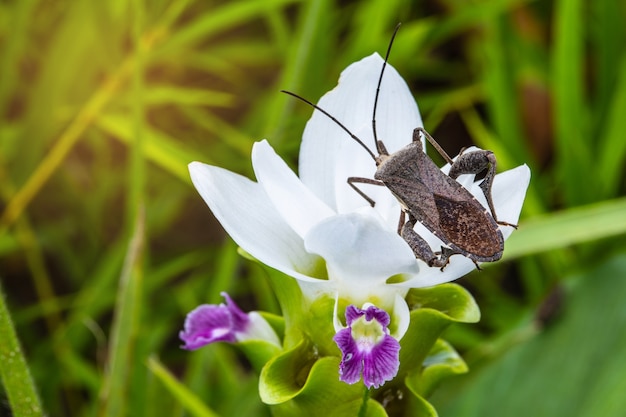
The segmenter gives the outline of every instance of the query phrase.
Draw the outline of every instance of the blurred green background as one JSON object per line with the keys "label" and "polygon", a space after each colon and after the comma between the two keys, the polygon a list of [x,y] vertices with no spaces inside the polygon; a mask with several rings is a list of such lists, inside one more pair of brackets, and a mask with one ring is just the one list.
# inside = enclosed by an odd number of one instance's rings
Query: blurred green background
{"label": "blurred green background", "polygon": [[[269,416],[269,410],[258,400],[256,376],[232,347],[218,344],[192,353],[180,350],[178,336],[186,313],[200,303],[221,302],[219,291],[228,291],[245,308],[280,313],[266,281],[268,271],[242,258],[189,182],[186,165],[196,159],[251,176],[250,151],[254,141],[266,138],[296,170],[300,136],[312,109],[278,92],[286,88],[314,101],[336,84],[341,69],[376,50],[383,55],[396,22],[402,22],[390,60],[411,86],[427,128],[451,155],[473,143],[496,152],[501,171],[527,162],[533,174],[519,229],[506,244],[504,260],[458,281],[474,294],[484,314],[480,324],[454,327],[446,335],[470,364],[470,374],[446,381],[432,399],[442,416],[623,416],[626,409],[626,203],[625,193],[626,117],[626,3],[613,0],[362,1],[294,0],[206,1],[181,0],[91,1],[0,1],[0,284],[43,407],[49,416]],[[7,397],[19,398],[14,415],[26,415],[35,398],[24,393],[32,389],[5,323],[0,330],[0,359],[4,386],[0,392],[0,416],[11,415]]]}

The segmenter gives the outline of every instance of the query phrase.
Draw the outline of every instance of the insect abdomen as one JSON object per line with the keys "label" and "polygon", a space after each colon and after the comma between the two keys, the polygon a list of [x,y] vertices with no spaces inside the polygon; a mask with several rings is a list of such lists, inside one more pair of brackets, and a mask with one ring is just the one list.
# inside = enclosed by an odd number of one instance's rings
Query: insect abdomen
{"label": "insect abdomen", "polygon": [[475,200],[465,201],[453,201],[435,194],[434,198],[439,214],[439,222],[440,230],[449,241],[449,243],[470,254],[475,256],[478,261],[488,261],[499,259],[503,250],[503,237],[492,217],[479,205],[471,204]]}

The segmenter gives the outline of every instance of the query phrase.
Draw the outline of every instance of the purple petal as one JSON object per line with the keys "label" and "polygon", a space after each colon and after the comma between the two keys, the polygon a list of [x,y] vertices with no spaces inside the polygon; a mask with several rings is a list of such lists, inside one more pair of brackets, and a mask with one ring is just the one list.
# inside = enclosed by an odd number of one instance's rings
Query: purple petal
{"label": "purple petal", "polygon": [[345,315],[346,319],[346,323],[348,327],[351,326],[352,322],[360,317],[364,314],[362,310],[353,305],[349,305],[346,309]]}
{"label": "purple petal", "polygon": [[222,293],[226,300],[226,305],[222,304],[218,305],[202,305],[197,307],[187,315],[184,325],[184,330],[179,333],[180,339],[186,344],[182,346],[183,349],[194,350],[211,343],[221,341],[232,342],[236,341],[236,333],[245,331],[250,321],[247,315],[241,311],[226,293]]}
{"label": "purple petal", "polygon": [[[250,320],[249,316],[239,308],[227,293],[223,292],[220,294],[225,298],[226,302],[226,307],[231,316],[231,320],[232,330],[235,332],[241,332],[245,330]],[[220,307],[224,305],[222,304]]]}
{"label": "purple petal", "polygon": [[365,312],[366,321],[370,321],[374,319],[384,328],[386,329],[390,322],[390,318],[389,314],[385,311],[374,306],[369,306]]}
{"label": "purple petal", "polygon": [[399,366],[399,355],[400,345],[398,341],[387,334],[383,340],[376,345],[371,352],[363,357],[363,376],[364,384],[369,388],[373,387],[377,388],[384,384],[384,382],[392,380],[398,372]]}
{"label": "purple petal", "polygon": [[342,352],[342,358],[339,371],[341,381],[349,384],[353,384],[359,381],[361,376],[363,358],[361,353],[359,351],[356,343],[352,336],[350,328],[345,328],[337,333],[333,339],[335,341]]}

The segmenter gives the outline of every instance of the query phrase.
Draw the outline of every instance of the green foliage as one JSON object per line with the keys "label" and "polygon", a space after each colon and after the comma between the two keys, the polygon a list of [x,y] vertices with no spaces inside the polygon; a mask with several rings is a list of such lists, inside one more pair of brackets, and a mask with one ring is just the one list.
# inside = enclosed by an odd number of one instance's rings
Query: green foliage
{"label": "green foliage", "polygon": [[[557,315],[531,339],[518,343],[503,353],[499,360],[486,363],[479,373],[470,373],[460,379],[464,388],[454,390],[454,399],[440,409],[440,416],[468,417],[488,415],[495,408],[501,416],[526,416],[530,413],[534,416],[616,416],[623,413],[623,393],[626,386],[623,375],[626,364],[626,357],[620,353],[626,349],[626,338],[621,330],[626,323],[626,317],[623,310],[623,295],[626,290],[626,283],[623,278],[626,273],[626,257],[622,256],[587,272],[570,277],[563,292],[562,306]],[[525,328],[521,327],[516,330],[522,333]]]}
{"label": "green foliage", "polygon": [[[259,399],[257,377],[231,347],[218,345],[195,352],[180,351],[177,336],[186,313],[198,304],[220,302],[219,291],[229,291],[243,308],[280,313],[282,308],[298,308],[296,300],[275,299],[269,288],[267,271],[240,256],[189,183],[186,165],[196,159],[250,176],[251,143],[266,138],[295,168],[301,133],[312,110],[277,92],[285,88],[314,100],[333,87],[342,68],[373,51],[384,52],[397,21],[403,22],[390,60],[411,86],[430,132],[451,153],[472,143],[495,151],[501,170],[528,163],[533,175],[520,226],[506,246],[504,260],[462,280],[482,309],[481,325],[450,326],[445,337],[476,369],[469,372],[470,384],[446,384],[436,399],[443,415],[489,415],[491,407],[499,408],[498,415],[519,415],[519,404],[534,404],[548,416],[572,415],[573,404],[581,404],[581,415],[620,415],[626,404],[618,389],[626,364],[621,359],[619,279],[624,273],[623,256],[596,269],[597,265],[624,254],[626,122],[626,6],[613,0],[537,2],[525,0],[331,2],[327,0],[268,0],[206,1],[178,0],[79,2],[25,0],[0,3],[0,276],[10,317],[3,312],[1,349],[9,346],[17,362],[0,361],[3,389],[0,404],[8,402],[15,416],[27,415],[13,394],[16,389],[37,392],[48,415],[81,416],[127,415],[142,416],[222,415],[268,416],[270,411]],[[420,395],[429,395],[442,378],[463,368],[450,346],[438,342],[423,352],[427,366],[411,388]],[[522,330],[553,287],[568,287],[567,306],[561,322],[541,333]],[[486,389],[499,380],[517,381],[520,369],[526,375],[499,397]],[[426,400],[413,408],[434,416]],[[11,370],[27,361],[34,384],[29,382],[28,369]],[[4,328],[13,321],[19,340]],[[554,380],[566,370],[565,384]],[[373,405],[367,413],[385,415]]]}

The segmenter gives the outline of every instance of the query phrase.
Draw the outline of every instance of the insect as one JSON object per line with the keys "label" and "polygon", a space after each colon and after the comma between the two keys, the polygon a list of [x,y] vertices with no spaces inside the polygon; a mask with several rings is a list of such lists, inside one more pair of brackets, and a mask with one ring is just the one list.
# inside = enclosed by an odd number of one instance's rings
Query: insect
{"label": "insect", "polygon": [[[498,226],[503,225],[518,228],[513,224],[498,220],[491,195],[491,190],[497,167],[495,155],[489,150],[479,150],[468,152],[461,151],[454,162],[427,131],[420,127],[414,129],[411,143],[390,155],[382,140],[377,139],[376,126],[376,112],[382,79],[394,39],[400,25],[398,24],[390,41],[378,81],[372,117],[372,126],[377,156],[355,135],[333,116],[318,106],[294,93],[282,91],[308,104],[328,117],[369,153],[375,161],[377,169],[373,178],[351,177],[347,179],[348,184],[373,207],[376,203],[355,184],[367,184],[387,187],[400,203],[401,209],[398,232],[408,244],[417,258],[422,260],[432,267],[439,267],[442,272],[453,255],[459,254],[471,259],[479,270],[478,262],[492,262],[501,259],[504,247],[504,238]],[[489,211],[466,189],[455,180],[462,174],[476,174],[487,171],[480,185],[488,203]],[[448,176],[444,174],[423,150],[422,135],[451,166]],[[418,221],[445,244],[439,252],[434,252],[425,239],[413,229]]]}

